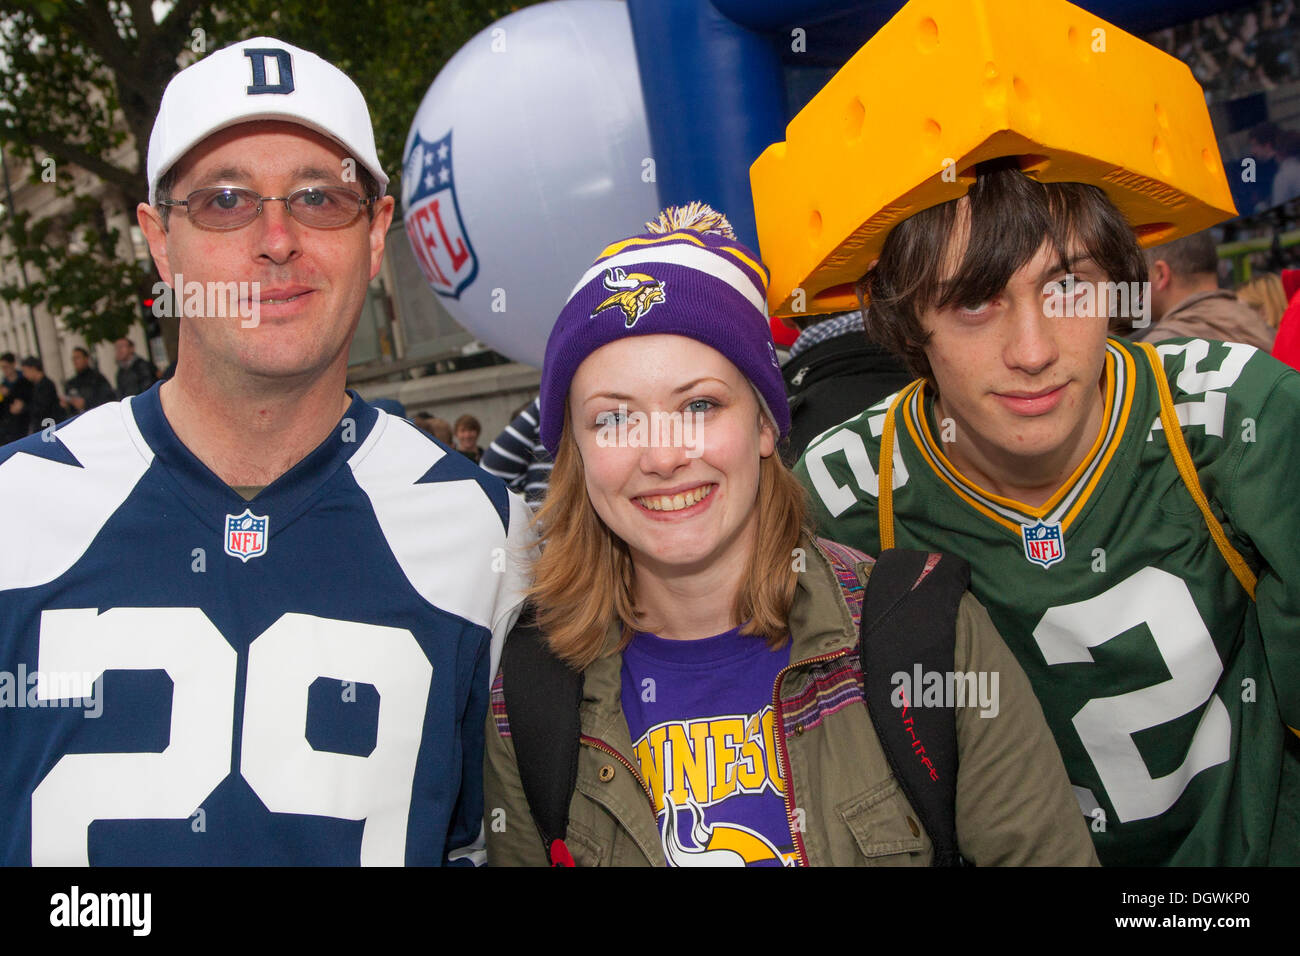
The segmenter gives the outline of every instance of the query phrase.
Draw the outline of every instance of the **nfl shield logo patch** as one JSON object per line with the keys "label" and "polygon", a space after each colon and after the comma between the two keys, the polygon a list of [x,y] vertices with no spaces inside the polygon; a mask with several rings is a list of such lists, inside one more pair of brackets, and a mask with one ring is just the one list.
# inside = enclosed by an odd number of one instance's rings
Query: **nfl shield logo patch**
{"label": "nfl shield logo patch", "polygon": [[478,262],[459,212],[452,166],[451,133],[434,142],[425,142],[417,132],[404,163],[403,188],[405,195],[405,225],[412,248],[426,280],[438,293],[456,299],[477,275]]}
{"label": "nfl shield logo patch", "polygon": [[268,516],[255,516],[247,507],[241,515],[226,515],[224,543],[225,553],[238,558],[245,563],[252,558],[265,554],[267,549]]}
{"label": "nfl shield logo patch", "polygon": [[1059,522],[1047,523],[1040,520],[1037,524],[1022,526],[1022,532],[1026,557],[1031,562],[1046,568],[1062,560],[1064,556],[1064,547],[1062,530]]}

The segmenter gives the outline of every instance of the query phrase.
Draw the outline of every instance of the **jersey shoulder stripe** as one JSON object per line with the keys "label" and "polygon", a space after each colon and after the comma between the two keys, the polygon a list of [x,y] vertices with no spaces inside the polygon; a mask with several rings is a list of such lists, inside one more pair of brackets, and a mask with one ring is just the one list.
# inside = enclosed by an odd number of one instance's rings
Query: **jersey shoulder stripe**
{"label": "jersey shoulder stripe", "polygon": [[381,412],[375,425],[348,462],[355,480],[367,497],[389,547],[412,586],[428,603],[482,626],[492,629],[502,573],[490,573],[508,561],[507,544],[521,542],[519,507],[527,508],[500,483],[463,457],[446,451],[429,435],[408,422]]}
{"label": "jersey shoulder stripe", "polygon": [[8,446],[0,463],[0,499],[11,504],[6,530],[12,541],[21,542],[21,546],[0,549],[0,590],[32,588],[55,580],[75,565],[117,509],[124,503],[152,463],[154,456],[131,415],[129,398],[87,411],[54,430],[52,441],[37,433]]}

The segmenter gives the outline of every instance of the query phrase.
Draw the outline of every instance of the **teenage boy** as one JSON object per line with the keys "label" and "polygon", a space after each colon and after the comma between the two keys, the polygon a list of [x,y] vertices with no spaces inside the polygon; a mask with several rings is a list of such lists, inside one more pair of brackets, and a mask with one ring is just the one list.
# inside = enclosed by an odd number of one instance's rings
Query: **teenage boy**
{"label": "teenage boy", "polygon": [[1132,229],[1100,189],[1079,183],[1039,184],[1011,162],[982,164],[966,197],[922,210],[895,226],[859,287],[870,301],[867,332],[902,358],[918,380],[814,440],[798,464],[823,535],[874,552],[892,546],[958,553],[972,564],[972,586],[1035,686],[1104,864],[1261,864],[1297,861],[1297,738],[1300,723],[1300,499],[1294,492],[1294,464],[1300,457],[1300,376],[1249,345],[1186,339],[1145,347],[1107,335],[1126,331],[1117,291],[1147,275]]}

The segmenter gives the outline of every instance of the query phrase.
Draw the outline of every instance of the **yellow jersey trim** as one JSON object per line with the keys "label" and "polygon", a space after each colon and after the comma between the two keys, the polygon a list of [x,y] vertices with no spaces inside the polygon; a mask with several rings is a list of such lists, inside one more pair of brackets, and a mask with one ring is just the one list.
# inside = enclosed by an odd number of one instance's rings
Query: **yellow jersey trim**
{"label": "yellow jersey trim", "polygon": [[1235,576],[1253,601],[1255,597],[1257,579],[1242,556],[1230,543],[1222,526],[1210,509],[1197,475],[1181,429],[1161,360],[1154,346],[1142,341],[1139,345],[1152,365],[1159,393],[1161,410],[1160,417],[1170,450],[1183,481],[1202,514],[1208,529],[1218,549]]}
{"label": "yellow jersey trim", "polygon": [[944,454],[932,434],[924,408],[924,383],[908,406],[905,422],[923,458],[940,480],[978,512],[1018,535],[1024,525],[1048,518],[1065,503],[1069,508],[1059,519],[1063,532],[1077,518],[1090,498],[1122,442],[1132,407],[1136,388],[1136,368],[1132,356],[1116,345],[1108,345],[1105,366],[1103,424],[1092,446],[1072,473],[1043,505],[1036,507],[989,492],[966,477]]}

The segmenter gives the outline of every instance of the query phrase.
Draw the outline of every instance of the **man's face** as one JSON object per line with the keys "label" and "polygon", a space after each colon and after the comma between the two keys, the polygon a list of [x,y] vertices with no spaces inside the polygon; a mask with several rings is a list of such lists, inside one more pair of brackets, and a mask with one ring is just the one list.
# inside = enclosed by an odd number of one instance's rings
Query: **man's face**
{"label": "man's face", "polygon": [[478,431],[468,427],[462,426],[455,431],[456,439],[458,447],[463,450],[471,450],[476,447],[477,442],[479,435]]}
{"label": "man's face", "polygon": [[4,361],[0,363],[0,372],[6,380],[14,381],[15,375],[15,363]]}
{"label": "man's face", "polygon": [[[1043,462],[1050,463],[1095,436],[1084,434],[1101,406],[1100,379],[1103,371],[1108,323],[1106,302],[1096,302],[1090,309],[1082,296],[1083,282],[1101,284],[1106,278],[1090,258],[1076,258],[1077,249],[1070,250],[1074,280],[1072,302],[1055,301],[1055,315],[1048,315],[1049,283],[1064,279],[1055,250],[1047,243],[1011,279],[1001,293],[988,303],[928,310],[921,317],[922,326],[932,334],[925,348],[939,391],[942,414],[955,420],[955,457],[973,457],[1006,473],[1041,473]],[[946,271],[951,275],[960,259],[950,254]]]}
{"label": "man's face", "polygon": [[[209,283],[250,283],[239,291],[239,315],[190,317],[188,308],[181,324],[185,347],[195,350],[198,362],[274,379],[313,377],[345,358],[365,298],[367,285],[381,267],[385,235],[394,210],[391,196],[377,202],[373,220],[364,211],[348,225],[325,229],[304,226],[291,217],[284,202],[266,202],[259,217],[237,229],[213,230],[194,225],[181,208],[173,209],[167,233],[155,208],[141,205],[137,213],[162,278],[174,287],[179,274],[186,288],[198,281],[207,300]],[[361,194],[360,184],[344,180],[344,170],[353,166],[342,146],[297,124],[261,120],[220,131],[189,152],[178,164],[174,198],[183,199],[196,189],[218,186],[245,187],[265,196],[285,196],[308,186],[343,186]]]}
{"label": "man's face", "polygon": [[133,347],[132,343],[128,340],[124,339],[120,339],[115,342],[114,348],[115,350],[115,360],[120,363],[128,361],[132,355]]}
{"label": "man's face", "polygon": [[21,371],[24,378],[33,383],[39,381],[43,374],[33,366],[22,366]]}
{"label": "man's face", "polygon": [[87,357],[83,353],[74,351],[72,355],[72,365],[77,373],[85,372],[89,366],[89,362]]}

